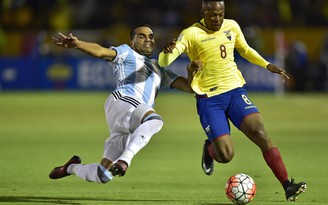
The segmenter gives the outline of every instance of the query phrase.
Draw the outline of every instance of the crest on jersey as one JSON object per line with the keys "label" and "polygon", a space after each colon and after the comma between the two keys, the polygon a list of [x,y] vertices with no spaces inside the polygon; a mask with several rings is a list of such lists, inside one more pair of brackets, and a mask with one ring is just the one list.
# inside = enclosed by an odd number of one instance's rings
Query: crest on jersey
{"label": "crest on jersey", "polygon": [[231,35],[231,30],[226,30],[228,31],[223,31],[226,37],[231,41],[232,36]]}

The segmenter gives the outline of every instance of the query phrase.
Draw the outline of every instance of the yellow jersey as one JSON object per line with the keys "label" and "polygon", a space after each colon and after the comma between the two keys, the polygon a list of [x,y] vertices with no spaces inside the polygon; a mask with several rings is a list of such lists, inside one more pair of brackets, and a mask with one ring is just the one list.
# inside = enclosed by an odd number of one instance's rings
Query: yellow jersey
{"label": "yellow jersey", "polygon": [[180,34],[177,40],[176,46],[172,53],[165,54],[162,51],[159,56],[158,62],[161,67],[165,67],[172,63],[177,57],[183,53],[186,53],[191,61],[196,60],[200,60],[203,62],[203,66],[202,70],[196,73],[191,84],[191,86],[196,93],[201,95],[205,94],[209,97],[226,92],[235,88],[241,87],[246,83],[234,60],[234,48],[238,51],[242,57],[252,63],[260,66],[266,68],[269,63],[264,58],[248,45],[242,32],[240,27],[236,21],[229,19],[224,19],[223,23],[219,31],[210,31],[205,27],[204,18],[202,20],[183,30]]}

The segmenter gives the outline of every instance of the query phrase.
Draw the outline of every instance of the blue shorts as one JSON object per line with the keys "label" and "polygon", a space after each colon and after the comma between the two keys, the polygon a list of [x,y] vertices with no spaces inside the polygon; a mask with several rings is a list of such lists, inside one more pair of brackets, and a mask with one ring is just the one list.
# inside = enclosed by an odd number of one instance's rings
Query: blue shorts
{"label": "blue shorts", "polygon": [[207,136],[211,141],[218,137],[228,134],[230,135],[230,127],[229,120],[239,129],[244,118],[249,115],[254,113],[258,113],[259,111],[255,105],[248,98],[246,90],[242,88],[237,88],[232,90],[215,96],[209,97],[202,95],[196,95],[197,106],[197,110],[200,120],[202,126]]}

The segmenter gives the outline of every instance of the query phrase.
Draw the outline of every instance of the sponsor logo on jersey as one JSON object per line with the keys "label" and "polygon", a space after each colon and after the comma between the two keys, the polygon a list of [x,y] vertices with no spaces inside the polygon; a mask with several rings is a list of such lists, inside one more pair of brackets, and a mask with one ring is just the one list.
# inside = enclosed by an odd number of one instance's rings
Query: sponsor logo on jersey
{"label": "sponsor logo on jersey", "polygon": [[201,40],[201,42],[205,42],[215,39],[217,37],[212,37],[205,39]]}

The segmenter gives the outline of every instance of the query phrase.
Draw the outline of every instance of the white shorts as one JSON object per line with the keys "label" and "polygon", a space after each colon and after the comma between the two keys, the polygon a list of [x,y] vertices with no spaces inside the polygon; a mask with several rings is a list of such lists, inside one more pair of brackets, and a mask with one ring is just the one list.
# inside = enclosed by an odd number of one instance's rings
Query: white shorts
{"label": "white shorts", "polygon": [[119,91],[115,91],[108,97],[105,103],[105,110],[106,120],[109,128],[110,134],[109,138],[105,141],[103,158],[109,159],[111,161],[115,163],[119,157],[120,157],[129,141],[131,132],[131,118],[134,112],[138,106],[143,105],[144,107],[148,107],[148,110],[154,110],[149,106],[140,102],[133,98],[128,96],[122,96]]}

